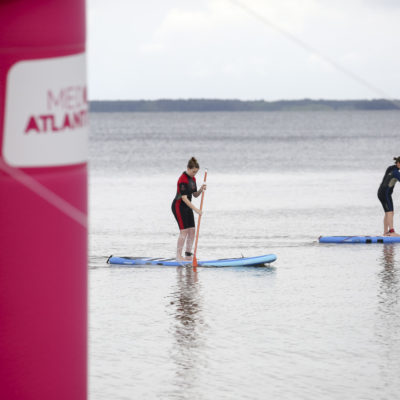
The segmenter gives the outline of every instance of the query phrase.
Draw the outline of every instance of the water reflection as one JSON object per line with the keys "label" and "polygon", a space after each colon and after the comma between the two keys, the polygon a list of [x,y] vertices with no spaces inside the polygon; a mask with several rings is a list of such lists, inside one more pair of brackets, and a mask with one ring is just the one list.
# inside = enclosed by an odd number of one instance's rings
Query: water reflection
{"label": "water reflection", "polygon": [[398,302],[399,286],[399,267],[395,257],[395,245],[391,244],[385,244],[383,247],[383,255],[380,263],[383,268],[379,274],[380,280],[379,296],[380,302],[385,308],[384,310],[386,314],[390,314],[394,311],[399,309],[395,307]]}
{"label": "water reflection", "polygon": [[198,273],[191,268],[179,267],[177,270],[177,283],[172,294],[168,305],[169,313],[173,318],[173,326],[172,330],[174,338],[174,342],[171,356],[174,361],[176,368],[175,375],[176,381],[174,387],[178,388],[173,398],[186,398],[195,384],[197,372],[200,368],[204,368],[200,359],[201,349],[204,345],[204,322],[202,316],[202,301]]}
{"label": "water reflection", "polygon": [[395,258],[397,249],[395,244],[388,244],[383,246],[383,252],[380,264],[383,267],[379,274],[379,288],[378,295],[379,301],[377,327],[377,341],[384,356],[381,360],[386,360],[380,366],[380,374],[382,382],[388,387],[392,387],[394,382],[398,382],[398,377],[400,353],[400,305],[398,297],[400,293],[399,280],[400,267]]}

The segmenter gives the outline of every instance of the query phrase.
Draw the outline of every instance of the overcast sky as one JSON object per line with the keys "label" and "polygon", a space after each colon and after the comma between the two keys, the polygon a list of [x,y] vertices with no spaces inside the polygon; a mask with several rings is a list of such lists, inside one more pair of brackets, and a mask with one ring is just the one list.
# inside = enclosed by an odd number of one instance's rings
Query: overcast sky
{"label": "overcast sky", "polygon": [[327,99],[400,98],[400,0],[112,0],[87,0],[88,42],[88,78],[90,99],[149,99],[172,98],[264,99],[268,101],[284,99],[321,98]]}

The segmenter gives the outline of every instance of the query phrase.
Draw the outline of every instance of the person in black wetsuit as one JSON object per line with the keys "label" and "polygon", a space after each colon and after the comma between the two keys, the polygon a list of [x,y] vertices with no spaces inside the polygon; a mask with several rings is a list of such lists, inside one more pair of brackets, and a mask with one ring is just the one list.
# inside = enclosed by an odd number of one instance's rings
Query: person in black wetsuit
{"label": "person in black wetsuit", "polygon": [[[192,248],[195,236],[195,224],[193,211],[200,215],[203,213],[191,203],[192,196],[197,197],[206,189],[206,185],[204,183],[198,191],[197,188],[195,176],[199,169],[199,164],[193,156],[187,164],[187,170],[179,177],[177,184],[177,193],[172,203],[171,208],[179,227],[180,231],[177,244],[177,260],[191,260],[192,252]],[[186,241],[186,249],[184,259],[182,256],[182,251]]]}
{"label": "person in black wetsuit", "polygon": [[384,221],[384,235],[387,236],[400,236],[400,235],[395,232],[394,227],[393,219],[394,215],[394,210],[392,197],[392,193],[395,185],[397,181],[400,181],[400,157],[394,157],[395,165],[389,166],[386,171],[382,181],[378,190],[378,197],[382,205],[385,212]]}

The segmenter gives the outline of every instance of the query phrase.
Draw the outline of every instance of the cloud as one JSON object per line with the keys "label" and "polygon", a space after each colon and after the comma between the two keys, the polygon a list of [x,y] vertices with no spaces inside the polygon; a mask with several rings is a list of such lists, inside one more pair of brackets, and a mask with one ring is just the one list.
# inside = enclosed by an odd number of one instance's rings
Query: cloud
{"label": "cloud", "polygon": [[[395,96],[400,87],[395,80],[400,61],[395,49],[399,48],[398,13],[382,6],[378,13],[374,4],[370,6],[368,0],[338,1],[318,0],[204,0],[193,1],[173,0],[161,3],[155,0],[144,3],[116,0],[111,10],[106,1],[89,10],[89,46],[90,98],[109,98],[116,96],[121,98],[198,97],[281,98],[285,96],[292,98],[310,97],[310,93],[321,98],[377,97],[373,92],[329,64],[328,59],[350,70]],[[381,71],[385,71],[384,80]]]}
{"label": "cloud", "polygon": [[366,7],[383,8],[394,8],[399,10],[400,12],[400,4],[398,0],[363,0],[363,2]]}

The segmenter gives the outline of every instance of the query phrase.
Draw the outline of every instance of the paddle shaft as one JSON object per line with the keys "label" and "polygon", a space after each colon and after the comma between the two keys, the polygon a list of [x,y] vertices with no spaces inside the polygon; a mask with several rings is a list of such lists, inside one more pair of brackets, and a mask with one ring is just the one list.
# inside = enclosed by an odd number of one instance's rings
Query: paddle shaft
{"label": "paddle shaft", "polygon": [[[201,216],[203,215],[199,214],[197,226],[197,229],[195,243],[193,257],[193,266],[194,268],[197,267],[197,260],[196,256],[198,243],[199,234],[201,218]],[[203,189],[202,193],[200,207],[200,211],[202,211],[204,198],[204,195],[205,193]],[[203,179],[203,184],[206,183],[207,175],[207,170],[205,170],[204,181]]]}

